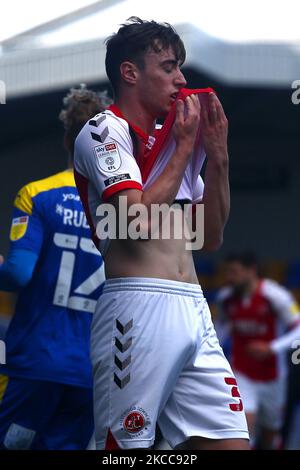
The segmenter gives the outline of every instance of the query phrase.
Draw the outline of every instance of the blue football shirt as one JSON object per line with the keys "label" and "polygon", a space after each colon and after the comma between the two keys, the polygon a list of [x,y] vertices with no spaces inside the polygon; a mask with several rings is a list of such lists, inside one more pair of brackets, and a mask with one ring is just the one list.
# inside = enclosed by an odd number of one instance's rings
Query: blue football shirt
{"label": "blue football shirt", "polygon": [[0,367],[0,374],[51,381],[86,387],[92,386],[92,373],[89,355],[90,343],[90,327],[93,313],[104,282],[104,268],[101,256],[91,240],[90,231],[75,184],[72,170],[68,170],[45,179],[31,183],[22,188],[16,198],[10,235],[11,249],[29,250],[39,256],[30,282],[20,291],[14,315],[5,338],[7,356],[5,365]]}

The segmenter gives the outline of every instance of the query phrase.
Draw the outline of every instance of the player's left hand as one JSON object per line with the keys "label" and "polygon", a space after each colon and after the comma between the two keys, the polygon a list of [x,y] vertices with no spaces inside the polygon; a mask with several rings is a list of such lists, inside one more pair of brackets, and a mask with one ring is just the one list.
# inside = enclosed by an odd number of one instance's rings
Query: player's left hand
{"label": "player's left hand", "polygon": [[4,258],[0,253],[0,267],[4,262]]}
{"label": "player's left hand", "polygon": [[208,96],[207,105],[201,107],[201,125],[204,148],[208,159],[221,159],[228,158],[227,140],[228,132],[228,122],[221,103],[216,95],[211,92]]}
{"label": "player's left hand", "polygon": [[259,360],[263,360],[271,356],[272,356],[273,352],[270,346],[270,343],[265,341],[251,341],[246,347],[246,353],[255,359]]}

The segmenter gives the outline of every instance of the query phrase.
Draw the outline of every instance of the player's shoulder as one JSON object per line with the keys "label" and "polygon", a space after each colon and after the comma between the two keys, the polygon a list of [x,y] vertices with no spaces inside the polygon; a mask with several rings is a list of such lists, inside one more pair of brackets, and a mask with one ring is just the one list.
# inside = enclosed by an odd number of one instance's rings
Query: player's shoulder
{"label": "player's shoulder", "polygon": [[277,282],[271,279],[265,278],[261,280],[261,293],[267,298],[271,300],[283,298],[290,297],[290,294],[288,290]]}
{"label": "player's shoulder", "polygon": [[233,293],[233,291],[232,287],[228,286],[225,286],[218,291],[216,298],[216,302],[218,303],[222,303],[231,297]]}
{"label": "player's shoulder", "polygon": [[33,197],[40,193],[53,189],[62,187],[67,186],[75,187],[74,173],[72,169],[67,169],[69,170],[62,171],[45,178],[39,180],[33,181],[27,184],[21,188],[20,193],[26,193]]}
{"label": "player's shoulder", "polygon": [[73,170],[66,170],[45,178],[31,182],[22,187],[19,191],[14,202],[14,206],[19,209],[29,214],[32,214],[33,200],[49,191],[66,187],[75,187],[75,183]]}
{"label": "player's shoulder", "polygon": [[76,139],[76,145],[85,144],[87,139],[93,141],[100,143],[104,143],[109,136],[115,137],[117,135],[127,139],[130,134],[128,123],[123,119],[117,116],[110,110],[106,110],[102,112],[95,115],[95,116],[88,120],[79,133]]}
{"label": "player's shoulder", "polygon": [[119,127],[122,127],[126,129],[129,127],[127,121],[121,117],[115,114],[110,110],[108,109],[98,114],[88,121],[89,126],[99,127],[100,126],[104,127],[108,125]]}

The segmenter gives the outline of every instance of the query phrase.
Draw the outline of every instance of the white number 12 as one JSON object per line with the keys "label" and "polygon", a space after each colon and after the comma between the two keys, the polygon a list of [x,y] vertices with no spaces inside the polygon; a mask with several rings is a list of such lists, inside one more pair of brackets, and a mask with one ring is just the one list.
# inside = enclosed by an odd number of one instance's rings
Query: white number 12
{"label": "white number 12", "polygon": [[[96,306],[96,301],[79,295],[70,295],[76,255],[70,251],[64,250],[62,254],[59,272],[53,300],[53,304],[59,306],[67,307],[71,309],[93,313]],[[79,246],[82,251],[93,254],[96,256],[101,256],[91,239],[81,237],[80,239],[78,236],[60,233],[55,233],[53,242],[56,246],[70,250],[75,250]],[[105,281],[104,270],[104,266],[103,262],[101,266],[74,290],[74,294],[81,294],[88,296],[99,287]]]}

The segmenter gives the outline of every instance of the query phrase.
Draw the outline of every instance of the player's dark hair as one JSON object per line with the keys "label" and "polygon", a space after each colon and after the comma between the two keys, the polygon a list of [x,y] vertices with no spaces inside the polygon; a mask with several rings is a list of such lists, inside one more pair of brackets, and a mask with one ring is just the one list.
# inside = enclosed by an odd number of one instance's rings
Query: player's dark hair
{"label": "player's dark hair", "polygon": [[186,53],[184,45],[180,37],[171,25],[167,23],[159,23],[155,21],[146,21],[134,16],[128,19],[126,23],[122,25],[118,32],[107,38],[106,43],[107,49],[105,62],[107,75],[109,79],[115,95],[117,97],[120,80],[120,65],[125,61],[129,61],[134,63],[142,70],[144,66],[144,56],[147,51],[152,50],[158,53],[162,50],[172,47],[177,61],[181,64],[185,61]]}
{"label": "player's dark hair", "polygon": [[79,88],[71,88],[67,95],[63,98],[63,104],[64,106],[59,115],[59,119],[63,122],[65,130],[65,145],[72,159],[73,158],[74,150],[74,145],[76,138],[80,131],[87,121],[97,114],[105,110],[112,101],[108,98],[106,91],[101,93],[93,91],[87,88],[85,84],[81,84]]}
{"label": "player's dark hair", "polygon": [[258,259],[254,252],[248,251],[244,251],[246,252],[236,253],[232,253],[227,256],[225,260],[228,263],[232,262],[236,262],[247,268],[258,268]]}

